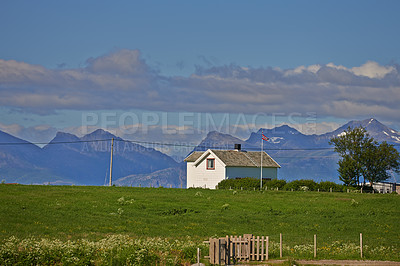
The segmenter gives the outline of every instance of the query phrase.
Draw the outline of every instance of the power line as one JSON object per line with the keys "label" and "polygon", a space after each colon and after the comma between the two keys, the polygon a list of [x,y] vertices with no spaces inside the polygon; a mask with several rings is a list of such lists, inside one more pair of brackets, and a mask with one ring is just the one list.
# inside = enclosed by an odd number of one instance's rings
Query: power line
{"label": "power line", "polygon": [[12,142],[0,143],[0,146],[15,145],[44,145],[63,144],[68,144],[81,143],[106,141],[110,141],[112,139],[100,139],[98,140],[88,140],[70,141],[51,142],[47,143],[41,142]]}
{"label": "power line", "polygon": [[[132,140],[114,139],[115,141],[133,143],[133,144],[146,145],[164,146],[181,147],[191,148],[208,149],[227,149],[228,145],[222,146],[204,145],[186,144],[172,143],[154,142],[146,141]],[[68,141],[61,141],[45,143],[43,142],[8,142],[0,143],[0,146],[25,145],[49,145],[66,144],[87,143],[100,142],[111,141],[111,138],[107,139],[84,140]],[[318,147],[314,148],[264,148],[264,150],[269,151],[309,151],[330,150],[334,150],[334,147]],[[243,149],[248,150],[254,150],[259,151],[258,147],[248,147],[244,146]],[[400,144],[391,144],[394,146],[400,146]]]}
{"label": "power line", "polygon": [[[200,148],[221,149],[226,149],[227,147],[228,146],[223,146],[203,145],[199,145],[179,144],[170,143],[154,142],[143,141],[125,140],[119,140],[117,141],[128,142],[138,144],[147,144],[151,145],[168,146],[189,147],[196,148]],[[320,148],[264,148],[264,150],[281,150],[285,151],[285,150],[289,151],[298,150],[296,151],[309,150],[331,150],[335,148],[331,147],[322,147]],[[243,149],[252,150],[257,150],[258,152],[259,148],[257,147],[249,147],[243,146]]]}

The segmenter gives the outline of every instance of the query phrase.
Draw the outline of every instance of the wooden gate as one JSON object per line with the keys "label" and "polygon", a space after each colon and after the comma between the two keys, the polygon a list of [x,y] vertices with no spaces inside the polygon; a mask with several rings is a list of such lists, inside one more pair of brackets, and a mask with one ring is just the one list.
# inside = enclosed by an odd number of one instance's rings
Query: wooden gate
{"label": "wooden gate", "polygon": [[261,261],[268,260],[269,237],[259,236],[256,237],[251,234],[247,234],[238,237],[236,236],[227,236],[224,238],[210,238],[208,242],[210,243],[209,250],[209,258],[211,264],[221,264],[228,265],[232,263],[236,263],[238,261]]}

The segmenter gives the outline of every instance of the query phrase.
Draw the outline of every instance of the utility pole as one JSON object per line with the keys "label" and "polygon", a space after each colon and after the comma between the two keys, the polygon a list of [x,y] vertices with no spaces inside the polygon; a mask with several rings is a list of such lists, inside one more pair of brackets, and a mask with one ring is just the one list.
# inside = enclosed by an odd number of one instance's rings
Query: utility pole
{"label": "utility pole", "polygon": [[110,166],[110,179],[109,186],[112,186],[112,171],[113,155],[113,146],[114,138],[112,138],[111,143],[111,151]]}

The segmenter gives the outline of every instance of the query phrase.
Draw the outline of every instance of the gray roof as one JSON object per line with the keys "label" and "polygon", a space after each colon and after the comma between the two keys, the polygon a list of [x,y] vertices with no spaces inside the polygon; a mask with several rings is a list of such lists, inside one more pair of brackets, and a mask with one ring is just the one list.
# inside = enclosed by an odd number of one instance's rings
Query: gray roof
{"label": "gray roof", "polygon": [[[237,167],[260,167],[261,161],[261,152],[253,151],[248,151],[226,150],[211,150],[226,166]],[[263,167],[275,167],[280,168],[280,165],[273,160],[266,152],[263,152]],[[185,161],[190,162],[195,162],[199,158],[206,152],[202,151],[202,152],[195,151],[186,158],[185,157]]]}
{"label": "gray roof", "polygon": [[189,162],[195,162],[199,157],[200,159],[201,155],[206,151],[195,151],[193,152],[183,160]]}

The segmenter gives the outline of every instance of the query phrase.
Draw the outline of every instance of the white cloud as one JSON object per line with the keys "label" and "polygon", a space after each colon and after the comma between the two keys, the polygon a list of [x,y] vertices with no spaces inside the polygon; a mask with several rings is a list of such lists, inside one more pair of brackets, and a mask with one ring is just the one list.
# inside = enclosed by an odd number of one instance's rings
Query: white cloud
{"label": "white cloud", "polygon": [[382,78],[386,76],[388,74],[396,70],[393,66],[382,66],[377,63],[372,61],[369,61],[359,67],[354,67],[350,70],[356,75],[361,76],[365,76],[371,78]]}
{"label": "white cloud", "polygon": [[318,72],[321,67],[322,66],[317,64],[315,65],[311,65],[307,67],[305,66],[300,66],[292,70],[286,70],[284,75],[286,76],[297,75],[301,74],[305,72],[309,72],[315,74]]}
{"label": "white cloud", "polygon": [[332,68],[336,68],[334,69],[349,71],[349,69],[341,65],[335,65],[335,64],[331,62],[332,63],[329,63],[325,66]]}
{"label": "white cloud", "polygon": [[34,143],[45,143],[37,146],[44,146],[44,144],[49,142],[56,135],[57,129],[51,126],[47,125],[41,125],[26,127],[16,124],[6,124],[0,123],[0,130],[5,132],[18,138]]}
{"label": "white cloud", "polygon": [[301,113],[314,112],[320,117],[325,116],[345,118],[351,118],[362,115],[376,117],[388,120],[400,121],[398,114],[400,110],[400,77],[397,66],[382,66],[375,62],[369,61],[362,66],[350,68],[334,64],[302,66],[292,69],[240,67],[234,64],[206,68],[198,67],[193,75],[186,77],[173,76],[169,77],[162,76],[148,66],[146,62],[142,59],[138,50],[120,50],[95,58],[88,59],[86,67],[73,69],[48,69],[41,66],[28,64],[23,62],[0,60],[0,104],[5,107],[14,108],[34,113],[47,114],[61,110],[122,110],[139,109],[165,111],[214,112],[241,113],[252,114],[260,112],[270,113],[283,112],[287,114],[293,112]]}
{"label": "white cloud", "polygon": [[113,53],[95,58],[90,58],[86,61],[88,65],[86,69],[91,72],[97,74],[102,73],[107,75],[112,74],[120,76],[144,76],[148,75],[151,71],[144,61],[140,57],[140,52],[137,50],[125,50],[114,51]]}
{"label": "white cloud", "polygon": [[366,63],[358,67],[354,67],[349,69],[341,65],[336,65],[332,63],[329,63],[325,66],[332,68],[339,69],[337,70],[342,70],[353,73],[354,75],[367,77],[372,78],[376,78],[380,79],[385,77],[388,74],[397,70],[392,66],[382,66],[380,65],[376,62],[371,61],[367,61]]}

